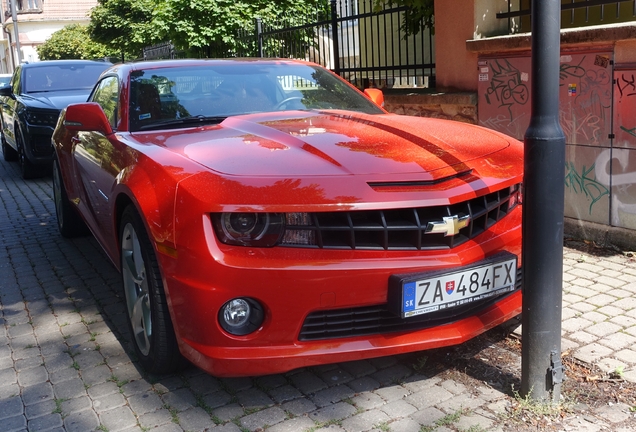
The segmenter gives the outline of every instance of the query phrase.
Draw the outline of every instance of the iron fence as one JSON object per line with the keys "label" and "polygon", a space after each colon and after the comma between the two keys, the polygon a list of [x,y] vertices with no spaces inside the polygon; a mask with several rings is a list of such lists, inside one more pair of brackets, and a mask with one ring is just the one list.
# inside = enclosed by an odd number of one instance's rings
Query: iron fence
{"label": "iron fence", "polygon": [[[561,28],[573,28],[589,26],[634,21],[636,17],[636,0],[561,0]],[[497,14],[497,19],[507,19],[509,34],[531,31],[531,0],[508,0],[508,10]]]}
{"label": "iron fence", "polygon": [[429,28],[425,28],[415,35],[407,35],[401,25],[409,10],[404,7],[385,7],[377,12],[373,8],[373,0],[331,0],[328,13],[324,14],[319,11],[313,16],[313,20],[301,25],[290,25],[288,20],[269,24],[258,19],[253,29],[245,29],[239,32],[240,49],[234,54],[239,57],[269,57],[302,59],[318,63],[332,70],[359,87],[399,88],[434,87],[435,73],[434,32]]}

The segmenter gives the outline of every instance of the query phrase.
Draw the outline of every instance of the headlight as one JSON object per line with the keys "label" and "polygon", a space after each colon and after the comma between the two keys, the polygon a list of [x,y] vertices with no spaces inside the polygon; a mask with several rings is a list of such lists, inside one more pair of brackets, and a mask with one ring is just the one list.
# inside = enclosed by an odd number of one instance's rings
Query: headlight
{"label": "headlight", "polygon": [[41,126],[48,126],[55,127],[59,116],[59,111],[41,111],[27,110],[25,114],[27,122],[32,125]]}
{"label": "headlight", "polygon": [[284,215],[279,213],[268,213],[238,212],[236,213],[221,213],[213,214],[212,217],[215,230],[221,242],[228,244],[247,246],[264,247],[273,247],[280,239],[285,229]]}

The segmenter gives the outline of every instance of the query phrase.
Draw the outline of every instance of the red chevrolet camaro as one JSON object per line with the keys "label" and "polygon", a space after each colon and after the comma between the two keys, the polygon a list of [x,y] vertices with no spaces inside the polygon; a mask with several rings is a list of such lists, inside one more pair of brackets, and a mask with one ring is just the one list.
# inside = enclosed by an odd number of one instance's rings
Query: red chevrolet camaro
{"label": "red chevrolet camaro", "polygon": [[59,231],[66,237],[91,231],[121,273],[131,333],[141,364],[155,374],[175,370],[183,356],[216,377],[279,373],[300,367],[404,353],[461,343],[521,313],[521,221],[522,143],[494,131],[458,122],[388,114],[381,106],[382,95],[378,90],[362,93],[326,69],[311,63],[286,60],[164,60],[113,66],[102,74],[87,103],[73,104],[61,113],[54,135],[54,192]]}

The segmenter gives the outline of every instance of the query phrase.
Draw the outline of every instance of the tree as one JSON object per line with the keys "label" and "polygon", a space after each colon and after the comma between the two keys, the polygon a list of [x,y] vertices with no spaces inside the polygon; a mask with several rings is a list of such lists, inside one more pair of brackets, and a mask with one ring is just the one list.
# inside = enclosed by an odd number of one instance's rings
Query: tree
{"label": "tree", "polygon": [[140,57],[144,47],[162,41],[161,36],[153,24],[153,10],[165,0],[98,0],[98,4],[91,11],[89,29],[90,36],[95,40],[124,55],[128,58],[135,58]]}
{"label": "tree", "polygon": [[207,56],[226,56],[237,49],[237,33],[240,28],[252,28],[256,17],[268,20],[284,17],[291,20],[304,18],[315,12],[318,5],[326,6],[329,0],[100,0],[91,13],[90,35],[96,40],[130,54],[140,56],[143,48],[160,42],[171,41],[177,50],[184,51],[189,55],[197,54]]}
{"label": "tree", "polygon": [[374,0],[374,7],[376,10],[380,10],[384,7],[393,5],[410,7],[410,14],[404,14],[402,25],[401,26],[406,35],[416,34],[425,28],[430,28],[434,34],[434,0]]}
{"label": "tree", "polygon": [[50,38],[36,48],[40,59],[45,60],[70,59],[99,59],[117,54],[104,45],[94,41],[89,36],[87,26],[83,26],[79,24],[71,24],[58,31],[54,32]]}

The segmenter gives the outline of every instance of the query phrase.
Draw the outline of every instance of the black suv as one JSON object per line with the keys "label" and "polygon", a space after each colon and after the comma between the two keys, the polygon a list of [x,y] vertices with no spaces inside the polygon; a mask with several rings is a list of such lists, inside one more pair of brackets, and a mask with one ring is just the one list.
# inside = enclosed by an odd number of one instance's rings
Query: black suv
{"label": "black suv", "polygon": [[112,65],[107,62],[83,60],[57,60],[23,64],[17,67],[8,85],[0,86],[1,131],[0,136],[4,160],[19,160],[23,178],[33,178],[49,171],[53,155],[51,136],[61,110],[71,103],[86,101],[101,72]]}

